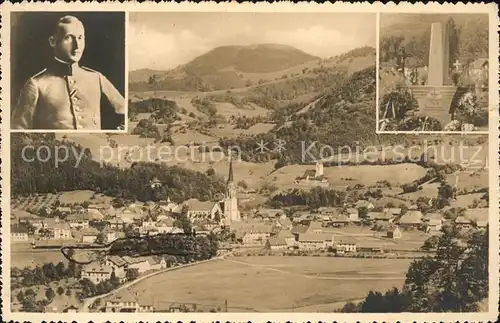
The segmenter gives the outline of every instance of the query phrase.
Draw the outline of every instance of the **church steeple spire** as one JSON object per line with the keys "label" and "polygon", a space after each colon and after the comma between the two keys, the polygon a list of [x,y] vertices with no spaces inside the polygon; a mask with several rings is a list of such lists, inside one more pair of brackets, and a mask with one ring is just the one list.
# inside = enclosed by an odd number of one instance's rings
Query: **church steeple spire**
{"label": "church steeple spire", "polygon": [[228,184],[233,182],[234,178],[233,174],[232,159],[230,158],[229,165],[229,169],[228,180],[227,182]]}

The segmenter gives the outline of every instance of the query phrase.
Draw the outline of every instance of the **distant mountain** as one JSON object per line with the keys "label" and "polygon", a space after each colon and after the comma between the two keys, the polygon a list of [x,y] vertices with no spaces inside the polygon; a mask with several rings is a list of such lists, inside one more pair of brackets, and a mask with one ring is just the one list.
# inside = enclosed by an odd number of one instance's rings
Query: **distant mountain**
{"label": "distant mountain", "polygon": [[[218,47],[194,59],[190,62],[169,71],[158,71],[143,69],[130,72],[129,76],[130,90],[134,91],[155,90],[184,90],[207,91],[243,87],[249,84],[250,78],[255,78],[255,74],[267,74],[282,71],[308,62],[321,60],[316,57],[290,46],[273,44],[259,44],[246,46],[228,46]],[[249,78],[248,74],[254,74]]]}
{"label": "distant mountain", "polygon": [[223,70],[229,69],[245,73],[268,73],[283,70],[310,61],[320,59],[306,53],[293,47],[283,45],[271,44],[258,44],[260,45],[242,46],[226,46],[216,48],[196,58],[189,63],[185,65],[185,69],[188,74],[209,74]]}

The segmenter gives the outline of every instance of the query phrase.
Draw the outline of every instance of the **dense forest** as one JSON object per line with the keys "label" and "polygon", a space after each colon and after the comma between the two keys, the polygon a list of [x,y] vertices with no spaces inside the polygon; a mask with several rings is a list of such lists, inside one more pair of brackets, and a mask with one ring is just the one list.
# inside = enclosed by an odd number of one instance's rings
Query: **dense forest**
{"label": "dense forest", "polygon": [[[191,198],[206,200],[225,190],[223,180],[214,176],[210,177],[202,173],[175,166],[171,167],[162,164],[150,163],[136,163],[129,168],[123,169],[110,165],[105,164],[101,167],[99,163],[93,160],[90,151],[72,142],[55,140],[55,134],[29,134],[18,133],[12,134],[11,145],[11,179],[13,196],[37,193],[53,193],[61,191],[82,190],[91,190],[111,196],[143,201],[164,199],[167,195],[173,200],[181,201]],[[71,152],[66,161],[61,162],[56,166],[54,156],[55,150],[59,147],[65,147]],[[150,184],[155,177],[164,185],[160,188],[153,189]],[[82,158],[79,164],[77,162],[79,153],[83,153]],[[39,147],[49,147],[51,156],[47,149]],[[30,147],[24,150],[23,160],[23,147]],[[40,157],[35,156],[38,150]]]}

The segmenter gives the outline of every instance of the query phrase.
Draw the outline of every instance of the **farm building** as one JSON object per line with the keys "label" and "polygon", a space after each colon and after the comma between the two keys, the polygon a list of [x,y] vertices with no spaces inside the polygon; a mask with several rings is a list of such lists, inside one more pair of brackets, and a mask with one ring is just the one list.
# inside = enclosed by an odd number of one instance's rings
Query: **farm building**
{"label": "farm building", "polygon": [[111,268],[112,267],[93,264],[88,264],[90,265],[86,265],[82,268],[81,277],[83,279],[88,279],[94,283],[95,284],[108,280],[111,276],[113,269]]}
{"label": "farm building", "polygon": [[393,239],[400,239],[402,237],[402,233],[399,227],[397,226],[390,228],[387,232],[387,237]]}
{"label": "farm building", "polygon": [[422,224],[422,220],[423,216],[422,212],[417,210],[413,210],[405,213],[399,220],[399,225],[407,228],[412,227],[416,228],[420,226]]}
{"label": "farm building", "polygon": [[329,235],[316,233],[311,233],[307,232],[298,235],[298,245],[299,249],[304,250],[312,250],[325,249],[328,247],[333,245],[333,235]]}
{"label": "farm building", "polygon": [[16,225],[11,225],[11,241],[16,242],[25,242],[29,241],[28,233],[28,229],[27,227],[23,225],[15,224]]}
{"label": "farm building", "polygon": [[472,220],[464,216],[458,216],[455,220],[455,224],[461,229],[462,229],[466,230],[472,228]]}
{"label": "farm building", "polygon": [[343,236],[343,237],[336,239],[335,240],[334,244],[338,254],[339,253],[351,252],[356,252],[357,250],[357,240],[353,237]]}
{"label": "farm building", "polygon": [[426,226],[426,230],[427,232],[434,231],[440,231],[442,227],[443,221],[443,215],[439,213],[428,213],[424,216],[423,220]]}
{"label": "farm building", "polygon": [[106,312],[154,312],[153,302],[146,296],[142,295],[139,297],[128,289],[124,288],[117,293],[110,299],[106,301]]}
{"label": "farm building", "polygon": [[370,202],[366,200],[360,200],[355,203],[355,208],[359,209],[363,207],[367,208],[369,210],[375,208],[375,206]]}

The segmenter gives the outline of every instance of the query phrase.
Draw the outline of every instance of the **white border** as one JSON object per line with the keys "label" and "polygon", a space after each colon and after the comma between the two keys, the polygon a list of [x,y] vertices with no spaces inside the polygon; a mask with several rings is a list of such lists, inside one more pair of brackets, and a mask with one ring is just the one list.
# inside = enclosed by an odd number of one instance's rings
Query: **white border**
{"label": "white border", "polygon": [[[498,245],[498,199],[499,195],[498,182],[498,111],[490,115],[489,156],[490,160],[490,230],[489,311],[484,313],[358,313],[354,314],[340,313],[141,313],[137,315],[120,313],[27,313],[10,311],[10,270],[4,270],[9,268],[10,256],[10,246],[9,239],[2,239],[2,259],[4,264],[2,294],[2,312],[4,320],[27,321],[38,322],[43,320],[64,321],[131,321],[189,321],[212,322],[217,321],[247,322],[270,321],[276,322],[295,321],[343,321],[347,322],[366,321],[399,321],[403,322],[424,321],[496,321],[498,314],[499,280]],[[118,11],[122,10],[146,12],[151,11],[182,11],[186,12],[203,11],[210,12],[221,11],[242,12],[246,11],[261,12],[279,11],[284,12],[409,12],[488,12],[490,16],[490,86],[490,102],[496,102],[498,107],[498,73],[498,62],[497,58],[498,42],[497,32],[498,28],[497,8],[496,4],[418,4],[402,3],[397,5],[393,3],[385,4],[377,3],[372,5],[367,3],[358,4],[344,3],[327,4],[305,3],[296,4],[290,3],[262,3],[256,4],[216,3],[163,3],[159,4],[153,3],[60,3],[51,4],[37,3],[9,4],[1,4],[4,26],[1,31],[3,48],[0,60],[4,71],[0,85],[4,88],[2,102],[9,102],[9,62],[5,52],[9,50],[10,40],[8,29],[10,19],[7,13],[13,10],[45,11],[49,5],[52,11]],[[1,168],[3,193],[2,206],[3,213],[1,233],[3,237],[9,237],[10,229],[10,217],[8,216],[10,208],[10,158],[9,154],[10,140],[9,123],[4,121],[10,118],[10,109],[6,109],[4,104],[2,112],[4,123],[2,129],[3,144],[2,157],[4,163]],[[473,132],[474,136],[480,132]]]}
{"label": "white border", "polygon": [[[2,64],[2,69],[6,72],[2,76],[3,79],[8,77],[8,87],[1,87],[4,89],[9,89],[4,92],[5,98],[4,102],[8,102],[9,109],[9,113],[5,119],[2,113],[2,126],[8,125],[8,127],[12,133],[66,133],[70,134],[99,133],[126,134],[128,133],[128,105],[129,101],[128,97],[128,79],[129,75],[128,70],[128,48],[127,44],[128,36],[128,12],[117,8],[115,9],[106,11],[122,12],[124,20],[124,46],[123,50],[124,56],[124,68],[123,72],[124,82],[124,105],[125,109],[124,118],[124,130],[112,129],[107,130],[105,129],[11,129],[11,118],[10,114],[13,107],[10,107],[11,97],[10,84],[11,64]],[[2,10],[2,18],[3,20],[2,29],[6,29],[10,30],[11,24],[11,13],[30,11],[37,12],[41,11],[46,12],[83,11],[93,11],[91,10],[82,10],[69,7],[65,8],[56,8],[48,10],[37,7],[32,8],[28,5],[26,10],[19,10],[19,5],[13,5],[14,10],[7,11]],[[5,55],[6,60],[10,62],[10,50],[11,42],[9,33],[8,41],[2,42],[2,56]],[[6,5],[2,4],[2,9],[6,7],[12,7],[12,5]],[[4,51],[7,46],[9,47],[9,51]],[[100,11],[96,9],[95,11]]]}

